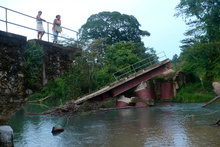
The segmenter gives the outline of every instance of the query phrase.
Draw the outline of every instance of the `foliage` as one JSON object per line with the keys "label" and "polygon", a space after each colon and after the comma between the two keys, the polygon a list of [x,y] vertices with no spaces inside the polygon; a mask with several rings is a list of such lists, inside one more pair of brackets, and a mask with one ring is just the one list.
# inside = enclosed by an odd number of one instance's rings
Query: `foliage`
{"label": "foliage", "polygon": [[36,89],[41,81],[42,66],[43,63],[42,58],[44,55],[43,48],[39,45],[34,42],[33,43],[29,42],[28,42],[24,49],[23,55],[24,65],[24,70],[26,74],[26,79],[25,77],[27,84],[28,82],[28,87],[31,88]]}
{"label": "foliage", "polygon": [[83,112],[92,111],[90,110],[95,110],[96,108],[96,106],[89,103],[90,102],[85,102],[80,106],[80,110],[79,111]]}
{"label": "foliage", "polygon": [[83,112],[87,112],[93,110],[97,110],[101,108],[115,108],[116,106],[116,98],[114,97],[115,98],[111,98],[99,103],[93,103],[85,102],[80,106],[79,111]]}
{"label": "foliage", "polygon": [[188,25],[194,27],[194,28],[188,31],[187,34],[189,35],[193,35],[197,36],[195,37],[196,39],[198,35],[198,39],[209,42],[219,41],[220,39],[220,28],[219,30],[220,24],[220,16],[219,18],[220,10],[220,1],[218,0],[181,0],[181,2],[177,5],[176,10],[178,11],[175,16],[179,16],[181,15],[185,18]]}
{"label": "foliage", "polygon": [[65,79],[66,75],[64,76],[56,79],[52,81],[49,81],[46,86],[45,86],[43,90],[42,90],[38,93],[31,95],[28,96],[29,100],[40,100],[38,99],[46,97],[48,96],[52,94],[54,95],[52,96],[45,101],[52,103],[57,103],[61,100],[64,101],[69,99],[67,98],[74,96],[68,87],[67,83]]}
{"label": "foliage", "polygon": [[101,103],[99,107],[102,108],[112,108],[116,107],[116,98],[114,97],[109,99],[108,99]]}
{"label": "foliage", "polygon": [[[149,48],[145,48],[142,43],[123,42],[119,42],[119,43],[114,44],[114,46],[109,46],[108,51],[107,51],[105,59],[108,61],[108,64],[115,65],[117,65],[119,69],[120,68],[127,66],[136,62],[140,60],[148,57],[155,53],[155,52],[153,49]],[[148,50],[148,54],[147,52]]]}
{"label": "foliage", "polygon": [[125,43],[123,42],[118,42],[120,43],[116,43],[114,46],[110,46],[106,55],[106,60],[109,61],[109,65],[117,65],[117,68],[122,68],[134,63],[140,60],[136,54],[133,52],[135,52],[135,48],[133,44],[130,42]]}
{"label": "foliage", "polygon": [[183,70],[189,72],[187,73],[192,73],[196,75],[201,78],[205,78],[207,80],[212,81],[214,77],[218,77],[220,68],[219,69],[220,55],[220,42],[216,42],[218,43],[206,43],[200,44],[202,43],[195,44],[194,43],[193,48],[187,49],[185,52],[185,61],[184,59],[185,64],[183,66]]}
{"label": "foliage", "polygon": [[193,102],[207,102],[214,98],[215,97],[215,93],[214,93],[210,84],[209,83],[205,83],[205,89],[204,91],[201,87],[201,83],[197,82],[199,83],[190,83],[180,88],[180,90],[178,90],[177,94],[173,99],[174,102],[182,102],[186,103]]}
{"label": "foliage", "polygon": [[201,79],[201,81],[206,80],[210,82],[220,78],[219,70],[220,71],[219,65],[220,51],[220,16],[219,18],[220,10],[220,0],[181,0],[177,7],[176,6],[177,13],[174,15],[178,16],[182,15],[185,19],[186,23],[191,29],[184,34],[188,37],[182,41],[183,45],[181,46],[182,52],[178,60],[178,64],[182,66],[182,70],[189,72],[187,73],[192,73]]}
{"label": "foliage", "polygon": [[139,29],[140,25],[136,18],[134,16],[130,15],[122,14],[118,12],[107,12],[103,11],[105,12],[99,12],[101,13],[91,15],[87,20],[86,24],[82,25],[82,26],[79,31],[80,33],[80,37],[82,40],[93,39],[107,38],[107,44],[111,45],[116,43],[117,42],[125,41],[136,42],[141,42],[141,36],[149,36],[150,34],[149,32],[145,31],[143,31]]}
{"label": "foliage", "polygon": [[171,61],[172,67],[173,65],[173,70],[176,71],[182,70],[181,69],[181,61],[180,57],[182,56],[177,57],[179,56],[176,54],[174,55],[173,56],[173,57]]}

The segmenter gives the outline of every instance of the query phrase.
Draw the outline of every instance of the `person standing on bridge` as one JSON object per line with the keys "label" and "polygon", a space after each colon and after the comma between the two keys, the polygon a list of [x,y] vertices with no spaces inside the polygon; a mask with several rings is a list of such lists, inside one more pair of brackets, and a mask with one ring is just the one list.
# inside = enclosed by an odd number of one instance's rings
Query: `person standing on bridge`
{"label": "person standing on bridge", "polygon": [[42,40],[42,38],[45,32],[45,30],[44,30],[42,21],[46,21],[45,20],[41,18],[42,12],[43,11],[39,11],[37,17],[36,15],[37,28],[38,32],[37,36],[38,40]]}
{"label": "person standing on bridge", "polygon": [[54,19],[52,31],[53,31],[54,38],[53,43],[57,43],[58,36],[59,35],[57,34],[62,32],[61,23],[61,19],[60,21],[61,16],[59,14],[58,16],[57,14],[56,19]]}

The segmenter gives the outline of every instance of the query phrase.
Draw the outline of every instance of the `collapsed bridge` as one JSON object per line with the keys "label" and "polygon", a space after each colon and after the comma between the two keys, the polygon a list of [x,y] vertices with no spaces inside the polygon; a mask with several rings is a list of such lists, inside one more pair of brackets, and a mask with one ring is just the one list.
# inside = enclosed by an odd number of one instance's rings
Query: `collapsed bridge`
{"label": "collapsed bridge", "polygon": [[[155,55],[141,61],[123,69],[126,72],[118,76],[117,77],[117,73],[122,73],[122,71],[118,71],[118,72],[114,74],[115,79],[117,80],[113,83],[89,94],[83,96],[75,101],[73,102],[76,104],[81,104],[87,101],[90,102],[102,101],[112,97],[119,96],[125,92],[133,88],[137,88],[135,90],[136,96],[143,100],[149,99],[149,91],[147,88],[146,84],[142,83],[150,79],[167,71],[172,68],[172,66],[169,59],[167,59],[165,53],[163,52],[162,51],[163,55],[162,57],[157,57]],[[165,60],[159,61],[159,59],[157,58],[166,58]],[[138,65],[137,69],[133,66],[135,66]],[[125,69],[130,69],[130,71],[126,71],[127,70]],[[120,80],[117,79],[120,78]]]}

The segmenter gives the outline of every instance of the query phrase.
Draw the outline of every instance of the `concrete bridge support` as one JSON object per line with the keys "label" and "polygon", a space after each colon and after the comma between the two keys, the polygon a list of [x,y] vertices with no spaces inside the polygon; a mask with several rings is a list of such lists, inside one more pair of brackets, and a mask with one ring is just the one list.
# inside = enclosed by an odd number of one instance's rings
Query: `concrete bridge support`
{"label": "concrete bridge support", "polygon": [[161,98],[162,102],[164,100],[171,100],[173,98],[174,94],[173,86],[173,82],[168,82],[166,83],[162,83],[161,86]]}
{"label": "concrete bridge support", "polygon": [[167,101],[172,100],[172,99],[174,95],[174,93],[176,89],[176,87],[174,87],[175,80],[174,82],[173,78],[165,79],[159,78],[161,79],[154,79],[152,84],[155,88],[155,94],[156,96],[155,100],[158,101]]}
{"label": "concrete bridge support", "polygon": [[[147,81],[144,81],[136,87],[135,91],[136,97],[137,97],[144,101],[151,99],[152,99],[151,93],[151,89],[149,85],[148,86]],[[147,107],[149,106],[145,103],[141,102],[137,103],[136,103],[135,107]]]}
{"label": "concrete bridge support", "polygon": [[152,99],[151,92],[150,91],[150,87],[147,83],[146,81],[144,82],[143,82],[136,87],[135,92],[136,96],[140,98],[141,100]]}
{"label": "concrete bridge support", "polygon": [[125,95],[121,95],[119,96],[118,97],[116,102],[116,106],[119,108],[121,108],[129,106],[130,101],[131,99],[124,96]]}

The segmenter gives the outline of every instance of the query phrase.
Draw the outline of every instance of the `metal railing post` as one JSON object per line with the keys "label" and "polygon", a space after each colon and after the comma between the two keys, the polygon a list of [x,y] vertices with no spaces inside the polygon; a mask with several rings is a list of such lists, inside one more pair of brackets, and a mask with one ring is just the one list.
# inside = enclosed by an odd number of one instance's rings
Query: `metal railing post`
{"label": "metal railing post", "polygon": [[6,32],[8,32],[7,19],[7,8],[5,8],[5,14],[6,26]]}
{"label": "metal railing post", "polygon": [[148,59],[150,63],[150,65],[152,65],[151,61],[152,60]]}
{"label": "metal railing post", "polygon": [[113,74],[114,78],[118,81],[117,77]]}
{"label": "metal railing post", "polygon": [[78,38],[78,32],[77,35],[77,48],[79,47],[78,43],[79,45]]}
{"label": "metal railing post", "polygon": [[[122,69],[114,73],[113,74],[113,75],[117,81],[118,81],[115,75],[115,74],[119,73],[120,75],[117,77],[121,77],[125,75],[126,74],[131,72],[132,74],[133,72],[136,73],[139,71],[137,69],[141,70],[143,66],[144,67],[146,68],[145,65],[148,67],[153,65],[154,64],[161,61],[158,60],[163,58],[167,59],[165,52],[163,52],[165,51],[161,52],[157,54],[153,54],[149,57],[140,61],[137,62]],[[124,71],[122,70],[127,69],[129,68],[130,70],[128,72],[120,74],[119,72]],[[163,56],[162,57],[158,56],[158,57],[156,56],[161,54],[163,54]],[[147,62],[146,64],[142,63],[146,61]],[[136,64],[138,67],[134,68],[135,65],[136,67]],[[137,64],[139,63],[140,65],[137,65]]]}
{"label": "metal railing post", "polygon": [[47,31],[48,41],[49,43],[49,22],[47,22]]}
{"label": "metal railing post", "polygon": [[166,53],[163,51],[164,54],[166,59],[167,59]]}
{"label": "metal railing post", "polygon": [[136,72],[133,65],[131,65],[134,72],[136,73]]}

